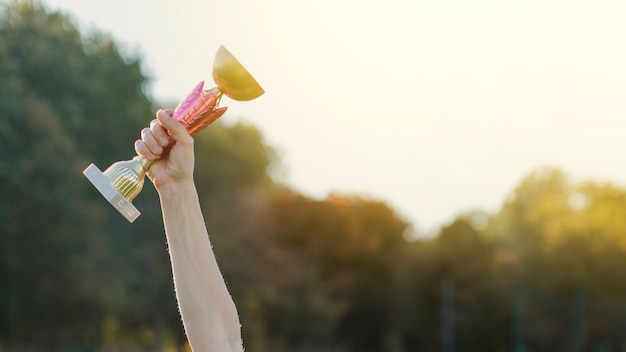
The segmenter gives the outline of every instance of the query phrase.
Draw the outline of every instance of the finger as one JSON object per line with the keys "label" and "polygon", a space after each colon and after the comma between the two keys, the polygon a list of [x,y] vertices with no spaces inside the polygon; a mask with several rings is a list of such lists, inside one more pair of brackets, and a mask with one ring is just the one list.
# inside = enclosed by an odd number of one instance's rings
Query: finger
{"label": "finger", "polygon": [[156,141],[164,148],[168,146],[171,142],[171,139],[167,131],[164,127],[160,125],[158,121],[156,119],[151,121],[150,125],[150,129]]}
{"label": "finger", "polygon": [[175,142],[179,143],[188,144],[192,144],[193,140],[183,125],[178,121],[174,119],[167,113],[163,110],[159,110],[157,113],[157,119],[159,124],[169,131],[170,135]]}
{"label": "finger", "polygon": [[160,156],[156,155],[148,148],[143,140],[137,140],[135,143],[135,150],[137,154],[138,155],[146,159],[151,160],[155,160],[160,158]]}
{"label": "finger", "polygon": [[149,128],[144,128],[141,132],[141,138],[144,143],[154,155],[161,155],[163,151],[163,148],[157,140],[152,132],[153,131]]}

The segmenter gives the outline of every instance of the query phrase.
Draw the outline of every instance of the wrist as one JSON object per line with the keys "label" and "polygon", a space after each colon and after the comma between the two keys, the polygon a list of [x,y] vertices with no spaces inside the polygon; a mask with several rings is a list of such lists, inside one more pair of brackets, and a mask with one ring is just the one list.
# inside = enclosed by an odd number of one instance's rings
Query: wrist
{"label": "wrist", "polygon": [[168,199],[174,197],[182,196],[184,197],[190,193],[195,194],[196,190],[195,184],[192,177],[188,179],[175,181],[167,183],[156,188],[159,195],[161,199]]}

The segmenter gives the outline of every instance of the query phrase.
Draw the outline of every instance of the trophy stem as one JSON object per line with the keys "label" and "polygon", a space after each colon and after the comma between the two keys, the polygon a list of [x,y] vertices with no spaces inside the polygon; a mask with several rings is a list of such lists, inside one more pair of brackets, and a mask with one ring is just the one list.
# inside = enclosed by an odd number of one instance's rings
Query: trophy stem
{"label": "trophy stem", "polygon": [[145,164],[150,163],[148,160],[138,156],[137,156],[132,159],[133,160],[117,162],[110,166],[103,174],[126,200],[130,202],[140,193],[143,187],[147,168],[143,168]]}

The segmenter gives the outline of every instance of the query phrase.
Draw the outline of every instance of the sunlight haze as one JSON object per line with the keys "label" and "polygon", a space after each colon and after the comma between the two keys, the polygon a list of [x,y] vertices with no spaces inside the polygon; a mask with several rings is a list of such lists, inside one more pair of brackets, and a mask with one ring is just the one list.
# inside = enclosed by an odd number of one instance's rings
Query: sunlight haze
{"label": "sunlight haze", "polygon": [[284,181],[307,195],[323,198],[330,192],[357,194],[384,200],[420,231],[430,231],[453,218],[458,212],[478,208],[494,211],[527,173],[541,166],[554,164],[577,178],[591,178],[622,184],[625,177],[626,85],[626,3],[619,1],[460,1],[327,1],[121,1],[47,0],[48,8],[70,14],[86,35],[94,29],[110,34],[129,54],[138,53],[151,80],[149,92],[158,101],[169,103],[181,100],[201,79],[212,87],[211,68],[214,53],[222,43],[245,65],[267,93],[251,102],[221,101],[229,108],[224,121],[243,120],[256,126],[279,151],[286,170]]}

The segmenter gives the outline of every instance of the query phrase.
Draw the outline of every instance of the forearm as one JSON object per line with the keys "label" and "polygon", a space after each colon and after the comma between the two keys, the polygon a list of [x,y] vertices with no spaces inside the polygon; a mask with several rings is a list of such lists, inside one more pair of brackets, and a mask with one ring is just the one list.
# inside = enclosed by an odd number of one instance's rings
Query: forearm
{"label": "forearm", "polygon": [[237,311],[220,272],[210,243],[195,187],[192,181],[159,190],[166,234],[171,261],[177,298],[186,333],[192,348],[197,351],[242,351],[240,327]]}

